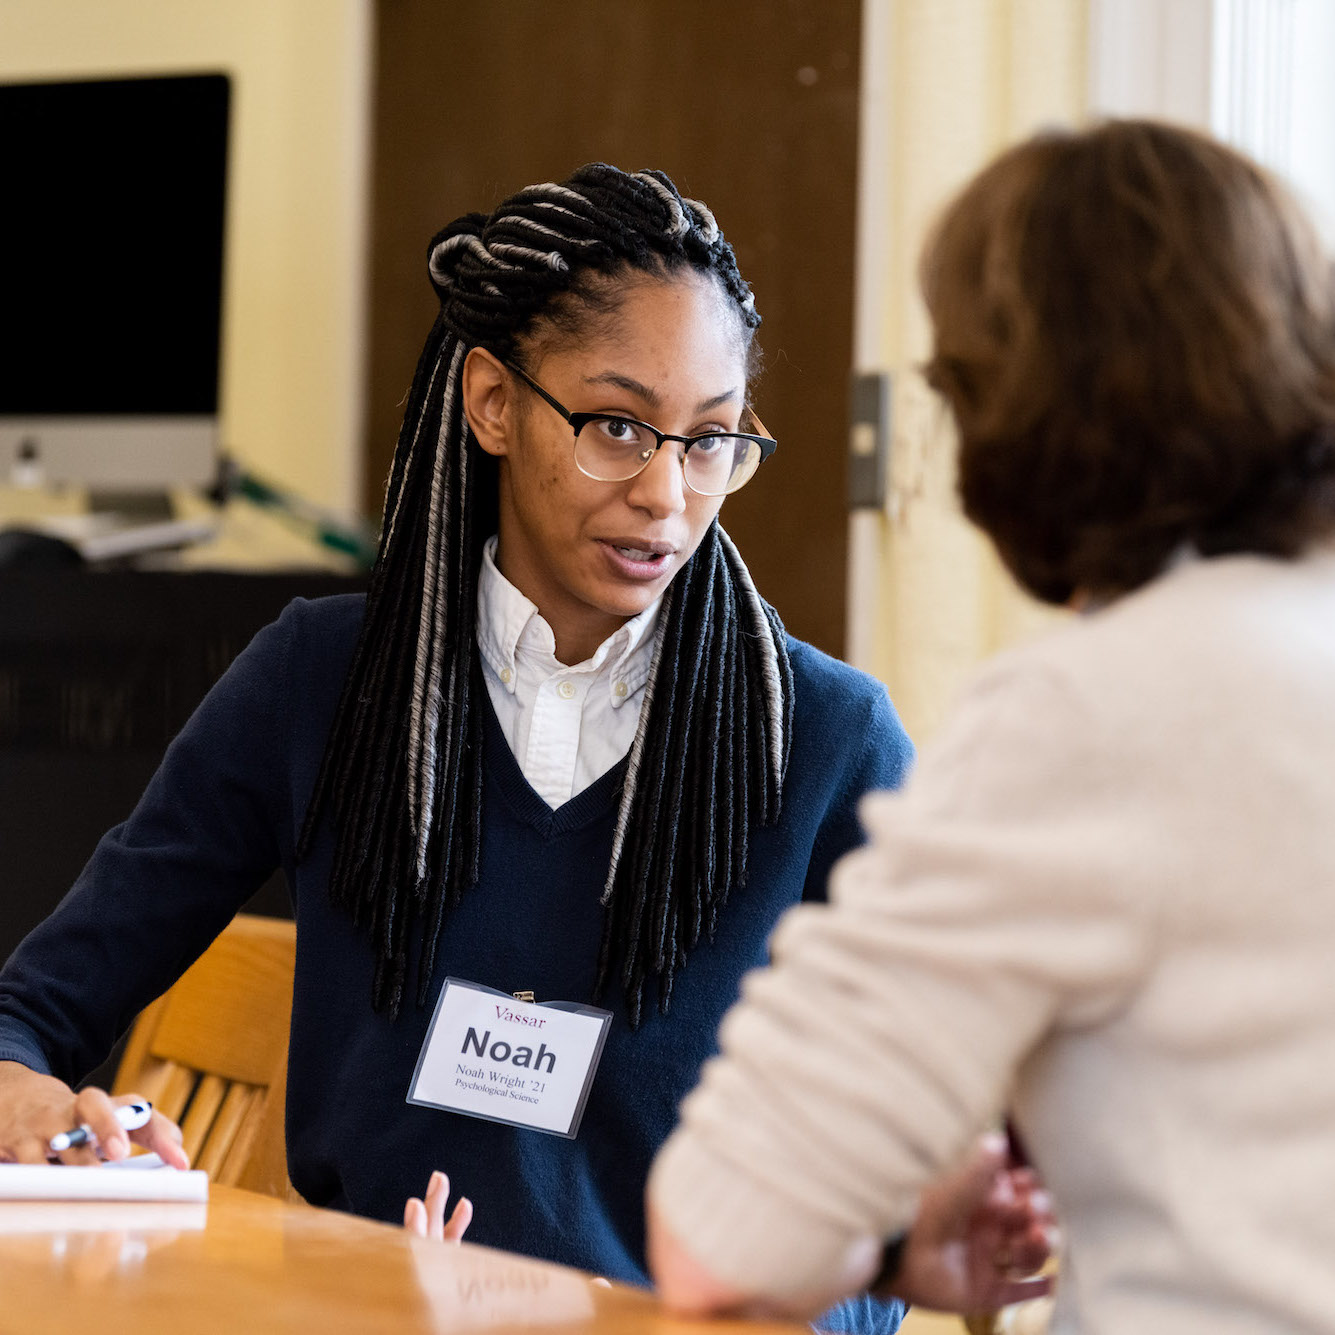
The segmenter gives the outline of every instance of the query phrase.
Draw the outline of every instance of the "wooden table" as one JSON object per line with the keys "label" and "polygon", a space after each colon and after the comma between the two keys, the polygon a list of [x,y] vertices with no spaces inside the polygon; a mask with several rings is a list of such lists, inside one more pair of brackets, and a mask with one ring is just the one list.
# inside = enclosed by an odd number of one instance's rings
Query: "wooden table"
{"label": "wooden table", "polygon": [[209,1204],[0,1203],[0,1331],[5,1335],[120,1335],[258,1335],[273,1331],[387,1333],[402,1335],[521,1331],[584,1332],[605,1335],[796,1335],[804,1325],[771,1322],[693,1321],[668,1316],[644,1293],[622,1286],[605,1287],[580,1272],[466,1244],[455,1247],[421,1241],[390,1226],[213,1184]]}

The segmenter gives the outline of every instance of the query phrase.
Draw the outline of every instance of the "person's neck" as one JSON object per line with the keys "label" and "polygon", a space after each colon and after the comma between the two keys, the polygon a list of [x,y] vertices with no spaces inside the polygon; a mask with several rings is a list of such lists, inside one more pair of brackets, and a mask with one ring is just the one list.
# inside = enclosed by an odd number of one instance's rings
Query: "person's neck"
{"label": "person's neck", "polygon": [[535,606],[552,631],[555,643],[554,656],[563,666],[573,666],[592,658],[600,646],[623,625],[633,618],[604,612],[582,605],[569,606],[547,597],[509,563],[505,561],[503,544],[499,544],[493,559],[498,573]]}
{"label": "person's neck", "polygon": [[[593,657],[599,647],[629,619],[601,615],[594,618],[564,618],[550,614],[547,610],[540,608],[540,613],[551,627],[555,640],[554,656],[564,667],[579,664]],[[585,624],[571,624],[578,621]]]}

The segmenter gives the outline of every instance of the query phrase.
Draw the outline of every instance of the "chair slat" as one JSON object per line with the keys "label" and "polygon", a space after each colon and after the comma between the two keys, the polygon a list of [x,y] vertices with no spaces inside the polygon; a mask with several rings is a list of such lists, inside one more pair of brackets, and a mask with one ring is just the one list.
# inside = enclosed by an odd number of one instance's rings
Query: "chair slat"
{"label": "chair slat", "polygon": [[198,1156],[192,1160],[196,1166],[209,1173],[211,1178],[234,1185],[234,1175],[223,1178],[224,1171],[240,1130],[247,1120],[256,1111],[258,1102],[263,1096],[263,1092],[255,1087],[234,1083],[228,1088],[216,1115],[209,1135]]}
{"label": "chair slat", "polygon": [[174,1063],[167,1063],[146,1055],[143,1063],[134,1068],[127,1068],[128,1057],[122,1059],[120,1071],[134,1070],[134,1081],[128,1084],[118,1076],[112,1092],[121,1095],[133,1093],[147,1099],[157,1107],[162,1108],[162,1095],[171,1074],[176,1068]]}
{"label": "chair slat", "polygon": [[181,1126],[184,1149],[192,1161],[197,1159],[213,1128],[216,1117],[231,1084],[218,1076],[206,1073],[201,1075]]}
{"label": "chair slat", "polygon": [[[149,1050],[150,1039],[155,1032],[168,999],[163,995],[145,1007],[132,1027],[118,1067],[116,1093],[139,1093],[157,1103],[157,1092],[167,1075],[162,1063],[153,1058]],[[133,1089],[122,1089],[119,1084],[120,1076],[134,1071],[141,1084]]]}
{"label": "chair slat", "polygon": [[153,1102],[156,1108],[171,1120],[179,1122],[183,1115],[198,1078],[198,1072],[178,1063],[167,1062],[162,1065],[166,1076]]}

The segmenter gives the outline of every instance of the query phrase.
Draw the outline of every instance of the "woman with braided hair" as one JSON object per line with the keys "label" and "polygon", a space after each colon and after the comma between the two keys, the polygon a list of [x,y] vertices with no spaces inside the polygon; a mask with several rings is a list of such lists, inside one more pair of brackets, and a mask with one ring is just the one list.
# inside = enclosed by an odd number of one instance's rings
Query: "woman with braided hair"
{"label": "woman with braided hair", "polygon": [[[642,1190],[649,1163],[713,1045],[716,1026],[783,908],[821,893],[832,862],[859,840],[854,804],[864,791],[899,784],[911,752],[881,685],[789,638],[718,521],[719,507],[775,448],[748,405],[758,314],[714,217],[660,174],[593,165],[449,225],[430,244],[430,275],[441,305],[414,378],[388,487],[380,551],[367,596],[297,601],[241,655],[177,739],[133,816],[103,840],[59,915],[25,941],[0,979],[0,1154],[30,1158],[38,1138],[85,1120],[111,1152],[125,1152],[105,1095],[66,1085],[103,1057],[125,1022],[187,967],[275,865],[287,872],[299,930],[286,1113],[289,1176],[308,1201],[390,1220],[439,1164],[482,1206],[471,1239],[634,1281],[644,1281]],[[439,1175],[407,1219],[419,1231],[458,1236],[470,1209],[444,1220],[446,1184]],[[827,1324],[894,1330],[901,1306],[867,1300]],[[179,1164],[173,1128],[161,1118],[136,1136]],[[575,1071],[567,1116],[546,1121],[551,1090]]]}
{"label": "woman with braided hair", "polygon": [[[428,999],[440,920],[480,876],[485,694],[489,695],[525,772],[539,751],[567,744],[532,735],[543,703],[513,702],[530,675],[511,645],[485,632],[475,655],[479,596],[500,615],[531,615],[509,597],[519,590],[547,626],[547,667],[585,663],[619,627],[631,649],[647,709],[626,690],[600,712],[618,741],[605,752],[615,762],[629,749],[602,891],[603,917],[595,993],[601,995],[617,970],[631,1027],[640,1025],[647,979],[655,979],[664,1011],[688,947],[712,929],[731,885],[745,883],[751,827],[775,824],[791,745],[792,667],[779,618],[758,596],[738,552],[714,519],[724,496],[744,484],[775,442],[737,430],[745,405],[755,306],[712,215],[657,177],[593,165],[564,186],[531,187],[488,216],[466,215],[432,240],[429,269],[442,307],[415,379],[387,498],[385,539],[342,704],[301,837],[306,850],[328,806],[339,834],[331,892],[366,927],[376,947],[374,1005],[398,1011],[407,979],[410,944],[420,941],[416,1004]],[[681,459],[635,417],[660,416],[662,366],[671,359],[682,383],[718,382],[698,404]],[[540,793],[557,809],[608,768],[601,748],[594,763],[569,756],[581,778]],[[629,376],[609,359],[637,328],[657,378]],[[547,371],[581,372],[602,332],[608,343],[593,392]],[[908,753],[897,733],[876,778],[893,782]],[[560,399],[620,412],[577,424]],[[579,677],[557,673],[579,693],[587,719],[598,704]],[[378,758],[401,750],[406,762],[387,782]],[[551,460],[536,450],[538,434],[553,445]],[[517,422],[535,435],[514,442]]]}

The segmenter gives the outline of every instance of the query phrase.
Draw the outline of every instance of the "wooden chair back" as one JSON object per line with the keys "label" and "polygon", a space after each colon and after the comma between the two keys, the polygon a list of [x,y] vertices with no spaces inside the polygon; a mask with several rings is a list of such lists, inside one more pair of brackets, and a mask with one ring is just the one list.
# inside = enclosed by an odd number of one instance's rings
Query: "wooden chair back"
{"label": "wooden chair back", "polygon": [[287,1178],[283,1130],[287,1057],[295,956],[295,926],[292,922],[243,914],[237,916],[181,978],[137,1018],[113,1083],[113,1093],[139,1092],[182,1127],[185,1147],[193,1166],[206,1170],[214,1181],[289,1199],[295,1198]]}

